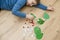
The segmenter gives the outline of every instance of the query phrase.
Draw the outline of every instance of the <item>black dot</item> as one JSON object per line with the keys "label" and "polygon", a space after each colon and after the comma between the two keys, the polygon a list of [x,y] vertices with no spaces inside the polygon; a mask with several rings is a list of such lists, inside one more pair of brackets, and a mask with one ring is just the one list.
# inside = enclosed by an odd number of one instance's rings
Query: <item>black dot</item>
{"label": "black dot", "polygon": [[29,26],[26,27],[29,28]]}
{"label": "black dot", "polygon": [[26,23],[25,22],[25,24],[26,24]]}
{"label": "black dot", "polygon": [[24,25],[23,28],[25,28]]}

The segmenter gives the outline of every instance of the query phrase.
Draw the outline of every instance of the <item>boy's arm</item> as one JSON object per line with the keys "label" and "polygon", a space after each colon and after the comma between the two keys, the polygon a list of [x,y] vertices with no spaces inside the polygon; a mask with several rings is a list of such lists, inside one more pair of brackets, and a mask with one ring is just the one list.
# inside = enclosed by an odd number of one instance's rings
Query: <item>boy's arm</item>
{"label": "boy's arm", "polygon": [[47,10],[47,6],[44,5],[40,3],[41,4],[37,4],[36,7],[44,10]]}
{"label": "boy's arm", "polygon": [[13,6],[12,12],[14,15],[24,18],[26,18],[26,13],[23,13],[19,11],[26,3],[26,0],[18,0],[14,7]]}

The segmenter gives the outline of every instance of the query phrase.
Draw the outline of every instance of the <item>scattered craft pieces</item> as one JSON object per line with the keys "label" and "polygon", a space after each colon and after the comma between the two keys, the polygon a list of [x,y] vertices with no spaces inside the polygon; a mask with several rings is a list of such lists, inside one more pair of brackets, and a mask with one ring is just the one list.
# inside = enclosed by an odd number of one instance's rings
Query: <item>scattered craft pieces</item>
{"label": "scattered craft pieces", "polygon": [[34,24],[31,25],[34,26]]}
{"label": "scattered craft pieces", "polygon": [[43,33],[42,33],[40,28],[37,26],[34,28],[34,32],[37,39],[41,39],[43,37]]}
{"label": "scattered craft pieces", "polygon": [[25,28],[24,25],[23,28]]}
{"label": "scattered craft pieces", "polygon": [[32,20],[29,22],[33,24],[31,25],[34,26],[34,21]]}
{"label": "scattered craft pieces", "polygon": [[26,27],[29,28],[29,26]]}
{"label": "scattered craft pieces", "polygon": [[50,18],[47,12],[44,12],[43,18],[46,20]]}
{"label": "scattered craft pieces", "polygon": [[43,19],[39,18],[37,22],[39,24],[43,24],[45,21]]}
{"label": "scattered craft pieces", "polygon": [[28,21],[28,19],[25,20]]}
{"label": "scattered craft pieces", "polygon": [[25,22],[25,24],[26,24],[26,23]]}
{"label": "scattered craft pieces", "polygon": [[32,13],[30,14],[35,17],[34,18],[35,20],[36,16]]}
{"label": "scattered craft pieces", "polygon": [[33,27],[30,26],[26,24],[24,25],[23,26],[23,31],[25,36],[29,36],[32,32],[33,31]]}

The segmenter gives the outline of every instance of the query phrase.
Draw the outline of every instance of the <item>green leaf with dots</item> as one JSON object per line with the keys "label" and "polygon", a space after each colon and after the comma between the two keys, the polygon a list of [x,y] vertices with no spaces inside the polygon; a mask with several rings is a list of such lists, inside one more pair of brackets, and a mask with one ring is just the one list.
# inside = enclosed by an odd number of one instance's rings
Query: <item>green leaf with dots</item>
{"label": "green leaf with dots", "polygon": [[43,35],[43,33],[42,33],[40,28],[37,26],[34,28],[34,32],[37,39],[42,39]]}

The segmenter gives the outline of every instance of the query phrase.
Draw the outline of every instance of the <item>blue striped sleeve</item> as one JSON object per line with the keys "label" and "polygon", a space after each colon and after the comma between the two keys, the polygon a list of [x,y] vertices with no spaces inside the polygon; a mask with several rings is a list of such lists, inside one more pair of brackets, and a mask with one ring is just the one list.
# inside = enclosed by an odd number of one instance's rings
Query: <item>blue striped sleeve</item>
{"label": "blue striped sleeve", "polygon": [[19,10],[25,5],[27,1],[25,0],[18,0],[14,7],[13,6],[12,12],[14,15],[24,18],[26,18],[26,13],[20,12]]}

